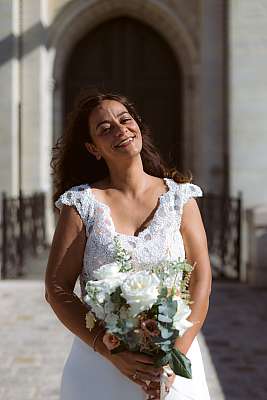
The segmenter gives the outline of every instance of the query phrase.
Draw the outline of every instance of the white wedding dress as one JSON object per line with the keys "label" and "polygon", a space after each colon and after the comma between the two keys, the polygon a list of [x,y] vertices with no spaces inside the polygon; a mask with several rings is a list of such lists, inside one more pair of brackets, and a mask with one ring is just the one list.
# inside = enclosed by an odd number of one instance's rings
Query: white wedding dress
{"label": "white wedding dress", "polygon": [[[56,207],[61,208],[65,204],[76,208],[86,228],[87,241],[84,256],[83,269],[80,276],[81,292],[83,297],[86,280],[92,279],[92,271],[104,264],[114,261],[114,238],[116,234],[125,249],[130,253],[135,264],[141,268],[149,268],[149,264],[166,260],[175,260],[179,258],[185,259],[185,252],[180,229],[183,207],[189,198],[203,195],[199,186],[190,183],[178,184],[170,179],[164,178],[165,182],[168,188],[167,192],[160,196],[158,206],[154,215],[148,226],[136,236],[133,236],[117,233],[111,216],[109,207],[96,199],[89,185],[82,185],[72,188],[63,194],[56,202]],[[75,336],[71,350],[64,368],[61,387],[61,400],[143,400],[147,397],[141,387],[129,380],[111,363],[77,337]],[[196,336],[187,354],[192,366],[192,380],[177,376],[165,400],[210,400],[199,344]]]}

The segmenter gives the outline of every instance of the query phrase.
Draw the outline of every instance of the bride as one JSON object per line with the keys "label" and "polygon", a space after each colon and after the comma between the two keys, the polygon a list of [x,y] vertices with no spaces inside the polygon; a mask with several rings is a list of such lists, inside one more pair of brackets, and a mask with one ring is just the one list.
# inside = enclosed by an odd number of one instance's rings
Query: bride
{"label": "bride", "polygon": [[[92,279],[92,272],[104,264],[114,261],[114,236],[118,238],[133,260],[143,268],[150,263],[186,257],[189,262],[196,265],[191,277],[189,289],[193,302],[189,319],[195,324],[181,337],[177,338],[175,346],[190,359],[192,367],[192,380],[174,375],[169,377],[167,400],[210,400],[197,336],[206,318],[211,288],[211,273],[205,232],[195,197],[203,195],[201,189],[177,172],[166,167],[152,143],[149,130],[138,115],[133,105],[123,96],[107,93],[91,93],[87,91],[80,98],[70,116],[65,134],[56,144],[52,161],[56,206],[61,211],[53,239],[46,274],[46,298],[59,319],[74,335],[74,341],[63,372],[61,387],[61,400],[125,400],[160,399],[159,382],[161,369],[155,367],[151,356],[126,351],[112,355],[103,342],[103,331],[98,324],[90,332],[86,327],[86,315],[89,310],[83,300],[86,280]],[[74,292],[74,286],[79,276],[82,296],[78,298]]]}

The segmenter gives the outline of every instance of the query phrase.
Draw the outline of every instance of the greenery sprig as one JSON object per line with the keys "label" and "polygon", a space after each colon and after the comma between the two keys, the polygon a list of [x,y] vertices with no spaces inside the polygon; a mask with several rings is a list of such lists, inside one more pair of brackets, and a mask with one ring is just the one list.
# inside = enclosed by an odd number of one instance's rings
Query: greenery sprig
{"label": "greenery sprig", "polygon": [[121,267],[120,271],[123,272],[127,272],[132,270],[133,269],[132,264],[131,257],[123,247],[117,235],[114,239],[115,247],[115,260]]}

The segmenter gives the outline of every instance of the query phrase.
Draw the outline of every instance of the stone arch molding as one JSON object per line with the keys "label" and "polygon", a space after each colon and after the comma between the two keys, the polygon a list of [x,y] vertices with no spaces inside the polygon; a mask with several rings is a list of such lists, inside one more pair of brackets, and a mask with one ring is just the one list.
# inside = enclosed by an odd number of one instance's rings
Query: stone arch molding
{"label": "stone arch molding", "polygon": [[59,68],[63,67],[70,52],[77,41],[96,26],[109,19],[121,16],[128,16],[139,20],[150,26],[165,38],[171,48],[176,56],[177,60],[185,72],[189,70],[190,66],[197,64],[197,52],[191,37],[183,23],[162,1],[154,0],[133,0],[129,1],[121,0],[78,0],[68,3],[55,19],[49,31],[48,43],[48,47],[56,49],[56,59],[54,71],[54,78],[57,79],[60,73],[57,73]]}
{"label": "stone arch molding", "polygon": [[[49,53],[52,88],[54,89],[53,104],[53,120],[54,130],[53,135],[55,139],[59,135],[62,124],[62,82],[66,63],[71,52],[76,43],[87,33],[98,25],[110,19],[123,16],[127,16],[138,20],[146,24],[156,31],[166,40],[173,52],[182,70],[184,91],[183,95],[184,111],[184,133],[185,137],[183,150],[186,155],[186,159],[190,160],[190,167],[195,168],[192,166],[193,140],[194,124],[192,116],[194,112],[197,101],[197,89],[198,82],[197,75],[199,60],[199,54],[190,35],[181,19],[163,2],[159,0],[133,0],[129,1],[121,0],[76,0],[68,3],[56,17],[49,30],[47,46]],[[188,165],[187,160],[185,160],[185,167]]]}

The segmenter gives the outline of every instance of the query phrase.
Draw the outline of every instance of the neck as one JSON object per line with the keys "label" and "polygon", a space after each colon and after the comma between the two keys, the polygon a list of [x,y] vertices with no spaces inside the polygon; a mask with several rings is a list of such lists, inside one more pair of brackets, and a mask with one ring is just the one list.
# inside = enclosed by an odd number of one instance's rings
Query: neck
{"label": "neck", "polygon": [[129,164],[125,165],[123,163],[119,166],[120,165],[115,165],[109,166],[110,179],[110,184],[117,189],[129,195],[135,196],[147,186],[147,181],[148,175],[144,172],[141,158],[140,156],[132,160]]}

